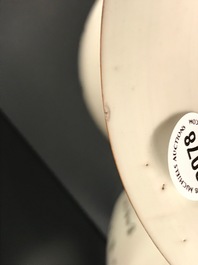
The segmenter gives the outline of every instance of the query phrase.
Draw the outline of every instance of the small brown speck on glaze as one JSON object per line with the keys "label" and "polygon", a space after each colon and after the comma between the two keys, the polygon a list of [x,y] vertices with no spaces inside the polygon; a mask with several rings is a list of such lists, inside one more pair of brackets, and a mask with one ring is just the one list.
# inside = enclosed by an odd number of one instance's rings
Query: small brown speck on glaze
{"label": "small brown speck on glaze", "polygon": [[164,190],[165,190],[165,184],[163,184],[161,189]]}
{"label": "small brown speck on glaze", "polygon": [[105,119],[107,122],[110,120],[110,110],[108,106],[109,105],[105,105],[104,107],[104,111]]}
{"label": "small brown speck on glaze", "polygon": [[182,241],[184,244],[187,240],[188,239],[183,239]]}
{"label": "small brown speck on glaze", "polygon": [[130,227],[127,231],[127,235],[131,235],[135,227],[133,226],[134,227]]}
{"label": "small brown speck on glaze", "polygon": [[118,66],[114,66],[113,69],[113,70],[117,72],[119,69],[119,67]]}
{"label": "small brown speck on glaze", "polygon": [[148,167],[149,165],[149,163],[146,163],[145,166]]}

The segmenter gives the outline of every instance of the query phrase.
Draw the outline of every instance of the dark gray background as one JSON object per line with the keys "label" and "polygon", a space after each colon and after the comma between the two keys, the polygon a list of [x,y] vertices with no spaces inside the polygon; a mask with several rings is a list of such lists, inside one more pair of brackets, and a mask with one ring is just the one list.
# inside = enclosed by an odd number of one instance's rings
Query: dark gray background
{"label": "dark gray background", "polygon": [[103,234],[106,234],[113,205],[122,188],[120,181],[113,159],[109,144],[96,128],[87,111],[82,98],[81,89],[78,78],[77,65],[78,46],[84,23],[90,8],[94,0],[1,0],[0,13],[0,107],[13,124],[55,175],[97,226]]}
{"label": "dark gray background", "polygon": [[1,138],[0,153],[0,182],[1,193],[0,200],[1,204],[0,233],[0,247],[1,251],[0,262],[1,265],[86,265],[90,264],[101,265],[105,265],[106,243],[106,239],[66,190],[38,156],[21,136],[0,110],[0,134]]}

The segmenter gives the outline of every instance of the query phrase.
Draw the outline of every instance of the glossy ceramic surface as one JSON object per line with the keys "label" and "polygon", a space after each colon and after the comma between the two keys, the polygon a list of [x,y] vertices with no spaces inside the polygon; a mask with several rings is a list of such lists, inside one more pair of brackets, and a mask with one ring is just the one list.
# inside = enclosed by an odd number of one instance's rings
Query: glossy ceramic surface
{"label": "glossy ceramic surface", "polygon": [[134,265],[146,265],[150,264],[157,265],[166,265],[168,264],[161,254],[155,246],[147,234],[136,215],[124,191],[117,200],[116,204],[115,204],[109,228],[107,250],[107,265]]}
{"label": "glossy ceramic surface", "polygon": [[193,0],[188,1],[168,0],[135,0],[131,1],[113,0],[104,0],[102,27],[101,54],[102,84],[105,111],[108,117],[107,124],[113,152],[124,186],[137,213],[147,231],[161,252],[171,264],[179,265],[196,264],[198,259],[197,247],[198,243],[198,227],[196,223],[198,218],[198,207],[197,203],[186,199],[179,194],[173,185],[169,174],[167,162],[168,143],[173,128],[182,115],[188,112],[198,112],[197,100],[198,96],[198,36],[197,32],[198,24],[198,2]]}

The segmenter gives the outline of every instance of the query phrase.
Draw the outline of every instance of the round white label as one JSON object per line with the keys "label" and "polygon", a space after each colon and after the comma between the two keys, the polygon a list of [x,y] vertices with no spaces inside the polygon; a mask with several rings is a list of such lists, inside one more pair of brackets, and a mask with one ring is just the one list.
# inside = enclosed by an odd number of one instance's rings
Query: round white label
{"label": "round white label", "polygon": [[198,201],[198,113],[188,113],[182,117],[178,122],[175,127],[172,133],[169,144],[168,153],[168,163],[170,175],[175,186],[178,191],[185,197],[191,200]]}

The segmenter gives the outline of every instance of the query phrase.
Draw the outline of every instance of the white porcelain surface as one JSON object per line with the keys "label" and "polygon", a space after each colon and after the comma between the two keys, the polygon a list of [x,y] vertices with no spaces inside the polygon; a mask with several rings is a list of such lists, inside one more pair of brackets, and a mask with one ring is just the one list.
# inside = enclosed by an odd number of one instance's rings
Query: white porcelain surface
{"label": "white porcelain surface", "polygon": [[151,240],[145,231],[138,219],[127,197],[125,192],[123,192],[118,199],[114,207],[114,208],[109,228],[107,250],[107,265],[166,265],[168,264]]}
{"label": "white porcelain surface", "polygon": [[81,39],[79,50],[79,75],[82,87],[83,95],[86,105],[94,121],[102,132],[107,136],[106,125],[104,119],[104,114],[103,109],[101,88],[100,65],[100,32],[101,26],[102,6],[103,0],[97,0],[94,4],[88,16]]}
{"label": "white porcelain surface", "polygon": [[[151,264],[167,264],[167,263],[151,241],[138,219],[124,191],[117,200],[111,220],[111,229],[108,235],[107,260],[108,265],[123,264],[127,265],[134,264],[138,265]],[[100,32],[99,28],[101,23],[102,7],[102,1],[96,1],[96,2],[89,14],[81,41],[79,57],[79,68],[85,102],[95,122],[106,135],[106,128],[104,120],[104,114],[102,105],[102,101],[100,77],[100,55],[99,57]]]}
{"label": "white porcelain surface", "polygon": [[175,124],[182,115],[190,111],[198,113],[198,36],[197,32],[198,26],[198,1],[192,0],[185,1],[171,0],[105,0],[102,27],[102,48],[101,61],[104,104],[108,110],[108,119],[107,123],[112,147],[115,158],[123,183],[137,213],[148,232],[163,254],[171,264],[176,265],[197,264],[198,258],[198,228],[197,224],[198,216],[198,204],[182,197],[174,187],[169,175],[167,163],[167,154],[169,138]]}

